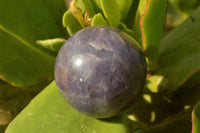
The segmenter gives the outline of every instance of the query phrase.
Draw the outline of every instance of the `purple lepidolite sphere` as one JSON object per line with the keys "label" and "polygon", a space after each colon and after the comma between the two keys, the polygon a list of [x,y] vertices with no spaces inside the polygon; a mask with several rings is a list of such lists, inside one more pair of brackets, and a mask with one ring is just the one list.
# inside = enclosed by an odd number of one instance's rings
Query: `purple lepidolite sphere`
{"label": "purple lepidolite sphere", "polygon": [[146,77],[146,63],[145,58],[142,51],[139,47],[136,41],[129,36],[125,33],[117,29],[112,28],[108,27],[101,27],[92,27],[84,29],[78,32],[68,39],[62,47],[59,52],[56,60],[55,69],[55,79],[61,93],[69,104],[76,109],[81,112],[87,115],[97,118],[106,118],[118,115],[129,107],[136,99],[140,93],[144,86],[145,81]]}

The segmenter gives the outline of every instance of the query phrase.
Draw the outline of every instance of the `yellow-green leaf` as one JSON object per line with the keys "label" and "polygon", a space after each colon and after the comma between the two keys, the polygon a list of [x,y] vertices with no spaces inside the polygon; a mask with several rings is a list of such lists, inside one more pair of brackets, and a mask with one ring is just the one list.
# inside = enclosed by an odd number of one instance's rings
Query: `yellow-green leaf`
{"label": "yellow-green leaf", "polygon": [[55,38],[53,39],[39,40],[36,41],[38,45],[42,45],[41,46],[50,50],[57,53],[62,45],[64,44],[66,40],[62,38]]}
{"label": "yellow-green leaf", "polygon": [[91,25],[94,26],[108,26],[108,24],[104,18],[101,13],[99,13],[95,15],[92,20]]}
{"label": "yellow-green leaf", "polygon": [[119,8],[115,0],[100,0],[102,8],[104,15],[106,18],[110,26],[117,28],[119,26],[121,18],[121,16]]}
{"label": "yellow-green leaf", "polygon": [[141,22],[140,20],[142,34],[143,40],[143,47],[145,51],[146,56],[148,57],[149,61],[154,62],[156,62],[158,56],[159,46],[160,48],[160,43],[163,33],[165,20],[167,7],[167,0],[147,0],[146,8],[142,16],[141,17]]}
{"label": "yellow-green leaf", "polygon": [[63,22],[64,28],[65,26],[67,30],[70,36],[71,35],[72,35],[78,31],[82,29],[82,27],[76,19],[72,14],[71,10],[67,10],[64,14],[63,17]]}
{"label": "yellow-green leaf", "polygon": [[49,132],[56,133],[79,133],[83,132],[88,133],[126,133],[126,128],[122,123],[121,119],[119,117],[105,120],[101,120],[90,117],[82,114],[78,112],[68,105],[64,99],[59,92],[55,82],[52,82],[49,86],[42,91],[16,118],[11,122],[6,131],[6,133],[45,133]]}
{"label": "yellow-green leaf", "polygon": [[66,38],[69,36],[65,34],[65,29],[62,25],[62,16],[66,9],[65,5],[64,0],[47,0],[43,1],[39,0],[30,1],[24,0],[17,1],[13,0],[8,0],[4,1],[1,1],[0,8],[0,28],[4,29],[15,36],[25,41],[29,46],[34,47],[46,52],[51,55],[51,52],[44,48],[38,45],[36,45],[36,40],[42,40],[50,38],[55,38],[57,37]]}
{"label": "yellow-green leaf", "polygon": [[0,56],[0,77],[11,84],[17,86],[27,86],[35,84],[39,82],[44,79],[53,79],[53,70],[55,58],[51,57],[48,55],[35,48],[31,47],[30,48],[28,43],[27,45],[26,42],[17,38],[8,32],[4,31],[0,28],[0,51],[1,49]]}

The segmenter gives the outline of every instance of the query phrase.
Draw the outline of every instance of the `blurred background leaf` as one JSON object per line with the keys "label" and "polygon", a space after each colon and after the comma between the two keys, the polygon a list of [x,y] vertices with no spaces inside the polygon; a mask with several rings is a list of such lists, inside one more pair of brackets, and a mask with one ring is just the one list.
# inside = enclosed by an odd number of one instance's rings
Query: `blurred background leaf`
{"label": "blurred background leaf", "polygon": [[36,44],[36,40],[42,40],[46,39],[59,37],[68,38],[68,34],[62,25],[62,18],[63,14],[66,9],[65,4],[63,0],[53,1],[55,0],[39,1],[40,0],[30,1],[21,0],[19,1],[10,0],[6,1],[1,1],[0,8],[0,80],[0,132],[4,132],[6,125],[29,103],[31,99],[41,91],[49,82],[53,80],[53,70],[55,59],[56,53],[43,47]]}
{"label": "blurred background leaf", "polygon": [[165,82],[165,88],[169,89],[170,90],[175,90],[185,82],[191,75],[200,70],[200,35],[199,37],[200,31],[200,8],[199,8],[195,10],[195,11],[187,20],[171,32],[165,36],[162,40],[161,45],[159,52],[158,68],[156,73],[163,76],[163,82]]}
{"label": "blurred background leaf", "polygon": [[173,116],[173,118],[171,118],[165,121],[164,122],[154,126],[150,127],[149,127],[143,131],[141,132],[144,133],[178,133],[176,132],[185,133],[190,133],[192,129],[191,126],[191,114],[189,113],[185,114],[180,114],[177,116]]}
{"label": "blurred background leaf", "polygon": [[15,86],[29,86],[37,83],[40,82],[45,79],[48,80],[52,80],[53,78],[53,68],[55,59],[43,53],[37,49],[32,47],[27,46],[24,41],[20,40],[16,38],[12,35],[11,34],[0,29],[0,43],[1,41],[0,48],[1,49],[0,56],[0,78],[6,81]]}
{"label": "blurred background leaf", "polygon": [[195,9],[200,5],[200,1],[198,0],[189,0],[191,1],[185,0],[168,0],[168,12],[166,22],[166,30],[167,32],[171,30],[179,25],[190,16]]}
{"label": "blurred background leaf", "polygon": [[52,53],[48,51],[37,45],[36,44],[36,40],[42,40],[46,39],[59,37],[62,38],[67,38],[66,33],[63,26],[62,25],[62,18],[64,11],[65,13],[66,8],[65,4],[63,0],[56,0],[58,1],[50,0],[42,1],[38,0],[30,1],[23,0],[17,1],[12,0],[8,0],[6,1],[2,1],[0,5],[0,28],[4,30],[6,32],[11,34],[16,38],[19,40],[23,40],[29,47],[33,47],[49,53],[50,54]]}

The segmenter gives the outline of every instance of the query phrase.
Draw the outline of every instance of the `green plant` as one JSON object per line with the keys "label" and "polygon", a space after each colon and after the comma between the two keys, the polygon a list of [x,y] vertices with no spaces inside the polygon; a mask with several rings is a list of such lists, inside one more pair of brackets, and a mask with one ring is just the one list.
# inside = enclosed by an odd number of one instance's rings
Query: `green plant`
{"label": "green plant", "polygon": [[[184,15],[182,15],[186,6],[176,6],[174,1],[170,2],[168,18],[174,18],[172,9],[178,10],[182,16],[181,23],[184,19],[185,21],[177,27],[177,23],[173,24],[167,22],[168,31],[175,27],[172,31],[163,36],[167,5],[167,0],[115,0],[111,1],[105,0],[78,0],[71,4],[69,9],[67,9],[63,0],[55,0],[41,1],[37,0],[31,1],[22,0],[18,1],[8,0],[0,3],[0,62],[1,92],[6,89],[23,91],[28,89],[32,98],[35,94],[34,93],[52,81],[44,90],[35,97],[32,101],[9,125],[6,130],[6,133],[39,132],[43,133],[48,132],[78,133],[82,132],[91,133],[136,133],[140,132],[161,133],[176,132],[186,133],[190,132],[199,133],[200,114],[199,101],[200,54],[200,8],[198,8],[185,20],[186,15],[191,12],[191,9],[186,11]],[[61,96],[55,83],[53,75],[53,69],[56,55],[58,50],[68,37],[85,27],[103,25],[121,29],[134,38],[143,47],[148,63],[148,74],[145,87],[142,94],[136,102],[123,114],[116,118],[101,120],[86,116],[78,112],[69,106]],[[0,93],[1,99],[7,97],[3,101],[8,103],[10,96],[14,97],[19,96],[17,91],[13,91],[12,96]],[[2,112],[10,117],[6,111],[0,110]],[[197,4],[200,2],[193,0]],[[22,95],[22,99],[27,97]],[[13,112],[13,117],[17,114]],[[195,4],[191,4],[193,8]],[[63,28],[63,24],[66,29]]]}

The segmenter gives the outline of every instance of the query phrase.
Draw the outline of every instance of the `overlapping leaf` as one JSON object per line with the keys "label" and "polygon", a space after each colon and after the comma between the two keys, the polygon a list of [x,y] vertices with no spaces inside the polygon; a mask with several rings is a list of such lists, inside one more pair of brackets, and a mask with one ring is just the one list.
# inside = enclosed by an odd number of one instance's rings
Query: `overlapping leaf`
{"label": "overlapping leaf", "polygon": [[66,38],[65,31],[64,33],[64,28],[62,25],[62,16],[66,9],[64,1],[62,0],[55,1],[53,0],[42,1],[38,0],[30,1],[22,0],[18,1],[10,0],[5,0],[7,1],[2,1],[0,5],[0,27],[4,29],[16,37],[27,42],[28,45],[42,49],[42,48],[37,45],[35,45],[35,41],[38,40],[48,39],[57,37]]}
{"label": "overlapping leaf", "polygon": [[[44,1],[34,0],[36,1],[30,1],[22,0],[18,1],[10,0],[2,1],[0,5],[0,77],[6,81],[14,85],[19,86],[26,86],[34,84],[38,82],[43,79],[53,78],[53,72],[54,58],[55,54],[48,50],[36,44],[36,40],[40,40],[58,37],[66,38],[62,24],[62,16],[65,9],[64,1],[61,0],[57,1],[52,0]],[[47,54],[53,55],[51,56]]]}
{"label": "overlapping leaf", "polygon": [[[121,21],[125,21],[125,19],[126,19],[132,4],[135,0],[116,0],[116,2],[119,8],[121,16]],[[137,8],[134,9],[137,10]],[[133,11],[132,14],[134,14]]]}
{"label": "overlapping leaf", "polygon": [[86,12],[88,12],[90,17],[92,17],[101,10],[99,9],[97,4],[95,0],[80,0],[83,2]]}
{"label": "overlapping leaf", "polygon": [[[6,127],[9,122],[24,108],[36,94],[47,85],[51,81],[42,81],[38,84],[31,86],[30,86],[27,88],[15,87],[1,80],[0,81],[0,104],[0,128],[5,126]],[[3,133],[4,130],[0,130],[0,133]]]}
{"label": "overlapping leaf", "polygon": [[71,35],[72,35],[83,28],[81,26],[79,23],[73,15],[71,11],[72,10],[67,10],[63,16],[63,22],[64,28],[65,26],[68,32],[70,36]]}
{"label": "overlapping leaf", "polygon": [[108,24],[102,15],[102,14],[99,13],[95,15],[92,20],[91,25],[92,26],[108,26]]}
{"label": "overlapping leaf", "polygon": [[102,9],[105,17],[107,20],[110,26],[113,27],[117,28],[119,26],[121,18],[121,16],[120,12],[119,7],[116,2],[115,0],[111,1],[105,0],[100,0]]}
{"label": "overlapping leaf", "polygon": [[21,40],[16,39],[14,36],[12,36],[7,32],[0,30],[0,51],[1,49],[0,56],[0,77],[4,80],[16,86],[27,86],[38,83],[42,80],[47,79],[53,79],[53,68],[55,59],[43,53],[37,49],[35,48],[31,48],[24,44],[25,42]]}
{"label": "overlapping leaf", "polygon": [[151,62],[155,62],[157,58],[160,45],[160,43],[163,33],[165,20],[166,14],[167,4],[167,0],[147,0],[146,8],[143,14],[142,15],[140,24],[141,24],[142,35],[143,39],[143,48],[145,49],[145,53],[148,58]]}
{"label": "overlapping leaf", "polygon": [[[132,0],[132,2],[129,9],[128,14],[127,12],[126,16],[122,14],[122,21],[126,24],[128,28],[133,29],[134,31],[136,30],[132,28],[134,27],[134,23],[138,20],[134,17],[136,17],[136,12],[137,14],[138,7],[140,0]],[[123,18],[125,17],[126,17],[124,21]],[[143,1],[145,0],[141,0]]]}
{"label": "overlapping leaf", "polygon": [[24,110],[16,117],[14,121],[10,123],[9,127],[7,128],[6,133],[23,132],[34,133],[38,132],[39,133],[51,132],[68,133],[78,133],[82,132],[91,133],[126,133],[126,128],[122,123],[120,119],[121,118],[116,118],[108,120],[100,120],[86,116],[82,114],[81,114],[69,106],[64,100],[60,94],[57,87],[55,82],[53,82],[41,93],[27,106],[25,110]]}
{"label": "overlapping leaf", "polygon": [[42,46],[43,47],[52,51],[52,52],[56,52],[57,53],[61,47],[65,42],[66,40],[62,38],[56,38],[52,39],[38,40],[36,41],[38,45]]}
{"label": "overlapping leaf", "polygon": [[172,90],[175,90],[181,85],[193,74],[199,70],[200,70],[200,35],[199,37],[200,31],[200,8],[198,8],[186,21],[162,39],[161,46],[159,52],[159,57],[157,74],[162,76],[164,77],[163,82],[165,82],[166,83],[165,88]]}

